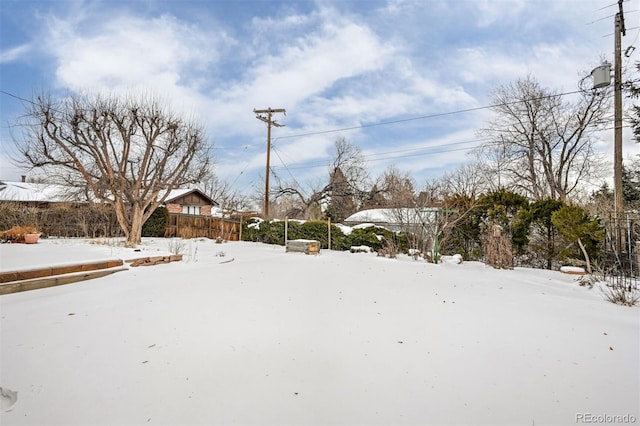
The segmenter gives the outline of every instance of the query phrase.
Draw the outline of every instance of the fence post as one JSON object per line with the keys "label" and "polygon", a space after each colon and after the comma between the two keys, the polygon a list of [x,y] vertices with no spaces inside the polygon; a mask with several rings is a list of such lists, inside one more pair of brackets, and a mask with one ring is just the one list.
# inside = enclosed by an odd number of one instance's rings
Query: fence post
{"label": "fence post", "polygon": [[328,221],[328,250],[331,250],[331,219],[329,216]]}
{"label": "fence post", "polygon": [[285,251],[286,253],[287,249],[288,231],[288,217],[285,217],[284,241]]}

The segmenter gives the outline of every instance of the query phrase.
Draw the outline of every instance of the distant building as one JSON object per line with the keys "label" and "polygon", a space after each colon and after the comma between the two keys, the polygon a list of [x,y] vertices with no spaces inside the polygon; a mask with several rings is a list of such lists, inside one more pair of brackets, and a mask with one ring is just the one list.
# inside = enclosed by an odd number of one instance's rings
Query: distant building
{"label": "distant building", "polygon": [[54,184],[25,182],[24,180],[20,182],[0,181],[0,202],[13,202],[32,207],[36,207],[45,208],[52,204],[65,203],[73,203],[84,204],[89,202],[86,196],[81,195],[76,192],[69,190],[69,187]]}
{"label": "distant building", "polygon": [[[91,199],[87,194],[82,194],[78,189],[56,184],[42,183],[0,181],[0,202],[14,202],[31,207],[46,208],[53,204],[63,203],[82,204],[90,203]],[[170,213],[211,216],[213,207],[219,204],[198,189],[174,189],[169,194],[164,204]]]}
{"label": "distant building", "polygon": [[218,203],[198,189],[174,189],[169,194],[164,203],[169,213],[195,215],[212,216],[212,206],[218,206]]}
{"label": "distant building", "polygon": [[416,232],[418,229],[431,228],[435,225],[438,213],[440,208],[382,208],[380,209],[370,209],[359,211],[348,217],[343,222],[345,225],[353,227],[372,225],[382,227],[397,232]]}

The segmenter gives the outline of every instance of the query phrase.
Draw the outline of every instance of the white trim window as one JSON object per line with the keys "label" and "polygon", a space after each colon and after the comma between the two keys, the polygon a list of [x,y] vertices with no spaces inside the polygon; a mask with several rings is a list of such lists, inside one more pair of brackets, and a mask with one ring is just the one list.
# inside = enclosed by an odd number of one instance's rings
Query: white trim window
{"label": "white trim window", "polygon": [[184,214],[195,215],[199,215],[201,214],[200,210],[201,206],[195,205],[183,205],[182,208],[182,213]]}

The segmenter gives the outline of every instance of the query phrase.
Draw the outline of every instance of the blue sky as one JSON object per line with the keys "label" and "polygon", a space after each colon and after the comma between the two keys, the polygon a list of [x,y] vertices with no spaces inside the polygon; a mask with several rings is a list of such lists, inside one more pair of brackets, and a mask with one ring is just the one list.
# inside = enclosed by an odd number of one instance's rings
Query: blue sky
{"label": "blue sky", "polygon": [[[502,0],[275,1],[211,0],[187,1],[22,1],[0,0],[0,90],[25,99],[45,90],[59,96],[94,91],[154,93],[167,101],[176,110],[191,115],[204,124],[215,155],[215,173],[241,192],[263,189],[266,154],[266,126],[256,119],[252,109],[285,108],[288,114],[276,117],[285,127],[274,129],[272,159],[273,172],[284,181],[295,181],[307,188],[326,179],[335,139],[342,136],[362,149],[373,177],[392,165],[414,177],[418,185],[468,161],[470,150],[481,142],[475,134],[491,115],[488,109],[436,117],[429,116],[490,105],[493,89],[531,74],[544,86],[561,93],[575,91],[578,83],[603,58],[613,61],[613,16],[618,8],[615,0]],[[18,180],[23,172],[7,161],[12,149],[11,124],[25,107],[13,96],[0,94],[0,179]],[[623,3],[628,30],[622,48],[635,44],[636,50],[623,60],[627,68],[640,59],[640,0],[629,0]],[[599,149],[610,155],[614,130],[600,135]],[[625,157],[640,153],[625,131]]]}

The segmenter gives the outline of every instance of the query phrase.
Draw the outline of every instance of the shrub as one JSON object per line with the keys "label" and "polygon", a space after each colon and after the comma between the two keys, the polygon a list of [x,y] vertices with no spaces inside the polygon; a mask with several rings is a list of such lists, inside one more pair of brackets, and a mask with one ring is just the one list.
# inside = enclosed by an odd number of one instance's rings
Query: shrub
{"label": "shrub", "polygon": [[394,259],[397,257],[398,251],[399,253],[398,246],[391,240],[384,240],[383,245],[383,246],[377,253],[378,256],[387,257]]}
{"label": "shrub", "polygon": [[186,245],[185,241],[180,239],[170,239],[168,243],[168,248],[170,252],[171,253],[176,255],[181,254],[182,254]]}
{"label": "shrub", "polygon": [[285,222],[279,221],[265,221],[260,223],[260,226],[257,233],[257,240],[255,241],[271,244],[284,245],[284,232]]}
{"label": "shrub", "polygon": [[14,243],[21,243],[25,241],[24,235],[32,233],[39,233],[39,230],[34,226],[18,226],[16,225],[9,229],[0,233],[0,238],[4,241],[8,241]]}
{"label": "shrub", "polygon": [[[302,224],[300,227],[301,236],[296,238],[310,239],[319,241],[322,248],[328,248],[328,231],[327,222],[321,221],[309,221]],[[331,237],[332,241],[331,248],[334,250],[345,250],[349,249],[348,239],[340,229],[336,225],[331,225]],[[294,239],[291,236],[290,239]]]}
{"label": "shrub", "polygon": [[[284,241],[285,221],[261,221],[255,217],[243,223],[243,241],[249,241],[260,242],[271,244],[284,245]],[[287,231],[287,240],[304,239],[316,240],[320,242],[322,248],[328,248],[328,235],[327,222],[321,221],[310,221],[301,223],[296,221],[289,221]],[[350,242],[347,236],[335,225],[331,225],[332,249],[339,250],[348,250],[350,246]],[[254,225],[259,223],[259,227]]]}
{"label": "shrub", "polygon": [[70,237],[88,237],[88,238],[121,236],[122,232],[112,207],[99,203],[78,204],[70,203],[54,203],[44,208],[31,207],[17,203],[0,202],[0,229],[8,229],[14,225],[26,226],[33,225],[45,236]]}
{"label": "shrub", "polygon": [[375,251],[380,250],[383,246],[385,240],[392,241],[396,241],[396,236],[393,232],[381,227],[372,226],[370,227],[353,229],[349,236],[350,246],[355,246],[366,245],[370,247]]}
{"label": "shrub", "polygon": [[144,237],[164,237],[167,224],[169,220],[169,213],[166,207],[158,207],[151,215],[143,225],[141,235]]}
{"label": "shrub", "polygon": [[261,222],[258,218],[251,218],[242,222],[242,241],[251,241],[255,242],[259,241],[259,229]]}
{"label": "shrub", "polygon": [[603,295],[606,300],[612,303],[629,307],[637,305],[640,301],[640,289],[631,286],[619,285],[615,285],[606,285],[602,290]]}

